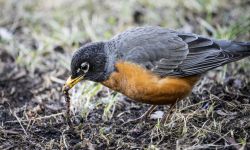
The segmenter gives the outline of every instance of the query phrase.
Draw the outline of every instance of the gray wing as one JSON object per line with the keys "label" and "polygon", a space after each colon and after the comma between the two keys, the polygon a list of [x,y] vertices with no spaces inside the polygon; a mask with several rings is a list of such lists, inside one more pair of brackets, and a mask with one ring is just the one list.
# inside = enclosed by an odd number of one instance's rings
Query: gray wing
{"label": "gray wing", "polygon": [[213,40],[193,34],[178,33],[178,32],[159,27],[141,27],[129,30],[115,37],[116,44],[120,57],[124,60],[133,62],[139,64],[163,77],[166,76],[187,76],[204,73],[209,70],[217,67],[225,63],[230,56],[222,51],[218,44],[216,44]]}

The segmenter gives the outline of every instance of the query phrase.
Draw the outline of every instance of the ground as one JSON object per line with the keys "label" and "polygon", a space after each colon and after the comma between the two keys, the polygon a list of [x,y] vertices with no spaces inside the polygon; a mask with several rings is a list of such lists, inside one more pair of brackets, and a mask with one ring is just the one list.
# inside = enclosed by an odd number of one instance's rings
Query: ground
{"label": "ground", "polygon": [[147,0],[131,1],[119,1],[97,0],[75,1],[71,0],[37,1],[25,0],[21,1],[9,0],[0,0],[0,119],[0,149],[146,149],[250,149],[250,67],[249,58],[219,68],[206,74],[196,86],[191,95],[177,104],[177,108],[164,126],[160,126],[159,122],[162,112],[169,108],[161,106],[144,122],[122,124],[130,119],[138,117],[148,109],[149,105],[134,102],[125,97],[98,84],[90,82],[84,82],[76,86],[70,93],[72,101],[71,109],[73,126],[69,127],[66,122],[65,115],[65,100],[62,93],[62,87],[69,73],[70,59],[74,50],[81,45],[91,41],[105,40],[130,27],[148,25],[158,25],[187,32],[192,32],[216,38],[231,39],[239,41],[250,41],[250,1],[217,0],[163,1],[156,2]]}

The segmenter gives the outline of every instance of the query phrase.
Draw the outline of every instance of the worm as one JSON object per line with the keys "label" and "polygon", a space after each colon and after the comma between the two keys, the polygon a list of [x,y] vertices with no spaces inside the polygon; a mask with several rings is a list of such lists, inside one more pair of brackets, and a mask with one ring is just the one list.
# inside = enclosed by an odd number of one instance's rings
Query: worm
{"label": "worm", "polygon": [[70,115],[70,105],[71,105],[70,101],[69,90],[70,88],[68,86],[64,86],[63,88],[63,92],[65,99],[67,108],[66,106],[67,110],[66,111],[66,119],[69,126],[71,126],[72,122],[71,124]]}

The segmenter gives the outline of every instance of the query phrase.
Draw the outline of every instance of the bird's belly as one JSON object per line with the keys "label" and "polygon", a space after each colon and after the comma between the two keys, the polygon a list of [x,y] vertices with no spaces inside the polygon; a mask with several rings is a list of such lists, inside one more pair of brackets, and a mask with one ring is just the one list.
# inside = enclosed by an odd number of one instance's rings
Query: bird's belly
{"label": "bird's belly", "polygon": [[183,78],[169,77],[161,78],[149,71],[136,64],[125,62],[121,62],[116,64],[117,72],[113,72],[110,76],[108,80],[102,82],[102,84],[125,95],[134,100],[139,102],[157,105],[163,105],[172,104],[179,100],[185,98],[192,90],[194,84],[198,81],[199,77],[195,76]]}

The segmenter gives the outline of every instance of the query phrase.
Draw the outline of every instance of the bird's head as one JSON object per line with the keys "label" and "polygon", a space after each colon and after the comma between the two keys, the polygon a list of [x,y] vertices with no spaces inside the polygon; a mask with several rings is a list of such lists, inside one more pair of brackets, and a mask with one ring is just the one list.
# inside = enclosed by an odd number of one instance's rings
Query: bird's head
{"label": "bird's head", "polygon": [[71,62],[71,75],[67,80],[64,86],[64,91],[65,89],[69,90],[70,89],[79,82],[83,80],[89,80],[99,82],[103,80],[104,76],[106,60],[106,57],[104,49],[104,43],[102,42],[99,42],[95,43],[90,43],[83,46],[78,49],[73,55]]}

